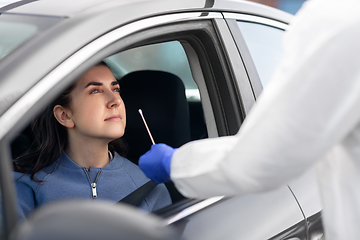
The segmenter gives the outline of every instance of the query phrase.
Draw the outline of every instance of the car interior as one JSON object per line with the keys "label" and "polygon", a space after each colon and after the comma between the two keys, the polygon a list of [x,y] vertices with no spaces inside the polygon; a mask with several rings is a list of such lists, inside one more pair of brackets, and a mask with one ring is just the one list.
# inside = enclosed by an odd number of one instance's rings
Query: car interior
{"label": "car interior", "polygon": [[[151,148],[152,143],[138,110],[141,109],[155,143],[165,143],[173,147],[177,148],[190,141],[208,137],[200,95],[197,87],[192,77],[185,53],[180,43],[176,41],[164,43],[158,43],[132,49],[112,55],[103,60],[109,67],[120,84],[121,94],[126,107],[127,121],[125,133],[123,137],[128,146],[127,158],[137,165],[139,157]],[[34,141],[30,124],[12,143],[11,148],[14,159],[28,150]],[[184,198],[176,189],[172,182],[166,184],[174,204]]]}
{"label": "car interior", "polygon": [[[129,73],[120,79],[121,94],[127,110],[127,124],[124,136],[122,137],[129,146],[129,150],[127,158],[137,164],[140,156],[150,149],[152,143],[140,116],[138,110],[141,109],[146,119],[147,124],[156,143],[165,143],[176,148],[191,140],[189,109],[185,93],[185,89],[182,81],[176,76],[167,72],[151,70],[144,70]],[[172,200],[174,203],[182,197],[171,184],[167,184],[168,190],[171,192]]]}

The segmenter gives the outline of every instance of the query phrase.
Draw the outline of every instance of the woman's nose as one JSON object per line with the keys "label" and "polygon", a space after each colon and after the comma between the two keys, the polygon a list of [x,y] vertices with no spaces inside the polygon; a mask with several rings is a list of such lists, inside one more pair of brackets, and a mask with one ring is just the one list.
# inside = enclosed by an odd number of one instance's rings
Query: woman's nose
{"label": "woman's nose", "polygon": [[110,95],[109,93],[109,98],[107,106],[108,108],[117,107],[121,105],[122,104],[122,100],[118,92],[114,92],[112,91]]}

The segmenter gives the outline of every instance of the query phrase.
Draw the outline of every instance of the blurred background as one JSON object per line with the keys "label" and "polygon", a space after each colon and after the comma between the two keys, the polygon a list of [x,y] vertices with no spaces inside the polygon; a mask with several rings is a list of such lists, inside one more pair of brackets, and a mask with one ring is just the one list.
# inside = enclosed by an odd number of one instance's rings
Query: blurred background
{"label": "blurred background", "polygon": [[295,14],[300,8],[305,1],[306,0],[247,0],[250,1],[255,2],[263,4],[277,8],[292,14]]}

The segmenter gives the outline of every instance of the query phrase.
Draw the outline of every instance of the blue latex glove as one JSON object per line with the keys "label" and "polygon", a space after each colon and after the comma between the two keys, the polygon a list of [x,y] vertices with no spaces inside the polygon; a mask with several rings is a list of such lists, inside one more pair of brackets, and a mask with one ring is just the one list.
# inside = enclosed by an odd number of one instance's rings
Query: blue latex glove
{"label": "blue latex glove", "polygon": [[173,148],[165,144],[154,144],[149,151],[140,157],[139,161],[139,165],[140,169],[144,172],[146,176],[152,180],[157,183],[163,183],[171,181],[170,176],[170,171],[171,159],[173,154],[176,149]]}

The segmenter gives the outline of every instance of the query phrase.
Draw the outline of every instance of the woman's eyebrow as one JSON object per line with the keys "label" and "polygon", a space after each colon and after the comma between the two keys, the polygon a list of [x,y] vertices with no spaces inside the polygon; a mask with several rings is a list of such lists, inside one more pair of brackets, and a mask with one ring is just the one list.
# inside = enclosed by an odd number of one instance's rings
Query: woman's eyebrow
{"label": "woman's eyebrow", "polygon": [[86,88],[92,85],[97,86],[101,86],[104,84],[100,82],[90,82],[83,88]]}
{"label": "woman's eyebrow", "polygon": [[117,85],[119,85],[119,82],[115,80],[115,82],[114,80],[111,84],[112,86]]}
{"label": "woman's eyebrow", "polygon": [[[83,88],[86,88],[93,85],[94,86],[101,86],[104,84],[101,82],[96,82],[92,81],[94,82],[90,82]],[[112,86],[117,85],[119,85],[118,81],[114,80],[116,81],[111,82],[111,84]]]}

